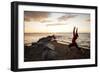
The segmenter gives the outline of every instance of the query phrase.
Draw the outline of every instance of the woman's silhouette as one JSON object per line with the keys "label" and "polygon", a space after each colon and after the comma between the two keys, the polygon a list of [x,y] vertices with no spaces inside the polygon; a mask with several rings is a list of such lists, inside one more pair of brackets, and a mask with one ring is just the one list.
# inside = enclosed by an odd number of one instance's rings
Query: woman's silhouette
{"label": "woman's silhouette", "polygon": [[[78,28],[74,27],[73,31],[73,35],[72,42],[73,44],[76,43],[76,39],[78,38]],[[75,31],[76,28],[76,33]]]}
{"label": "woman's silhouette", "polygon": [[73,31],[73,35],[72,42],[69,46],[70,47],[74,46],[78,48],[79,48],[76,41],[79,36],[78,33],[78,28],[74,27]]}

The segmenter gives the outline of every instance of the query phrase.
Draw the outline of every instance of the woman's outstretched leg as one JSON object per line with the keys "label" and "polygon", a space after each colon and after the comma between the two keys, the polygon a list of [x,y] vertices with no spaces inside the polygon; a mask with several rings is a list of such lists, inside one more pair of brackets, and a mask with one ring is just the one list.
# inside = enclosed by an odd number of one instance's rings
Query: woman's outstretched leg
{"label": "woman's outstretched leg", "polygon": [[75,28],[74,26],[73,33],[73,38],[75,35]]}
{"label": "woman's outstretched leg", "polygon": [[78,32],[78,27],[76,30],[76,37],[78,38],[79,37]]}

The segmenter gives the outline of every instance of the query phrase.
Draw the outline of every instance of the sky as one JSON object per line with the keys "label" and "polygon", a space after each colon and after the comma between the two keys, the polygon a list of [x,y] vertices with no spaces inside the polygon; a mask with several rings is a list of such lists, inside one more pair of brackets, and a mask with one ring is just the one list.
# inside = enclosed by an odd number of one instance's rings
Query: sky
{"label": "sky", "polygon": [[25,29],[25,33],[69,33],[73,31],[74,26],[78,28],[78,32],[81,33],[90,33],[90,14],[86,14],[74,13],[68,13],[52,12],[47,12],[31,11],[24,11],[24,21]]}

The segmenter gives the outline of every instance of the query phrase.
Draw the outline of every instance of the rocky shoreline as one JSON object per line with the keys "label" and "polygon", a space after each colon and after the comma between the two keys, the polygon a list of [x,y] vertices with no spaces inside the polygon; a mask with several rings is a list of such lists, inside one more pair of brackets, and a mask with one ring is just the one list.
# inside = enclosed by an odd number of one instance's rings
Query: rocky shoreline
{"label": "rocky shoreline", "polygon": [[79,59],[86,59],[90,58],[90,49],[83,48],[79,47],[82,49],[79,50],[78,48],[74,47],[74,46],[70,48],[68,45],[69,44],[65,44],[59,43],[56,41],[50,41],[49,43],[55,46],[55,49],[53,50],[47,47],[44,47],[43,45],[36,43],[32,43],[32,45],[28,46],[25,45],[24,48],[24,60],[25,62],[34,61],[38,61],[53,60],[64,60]]}

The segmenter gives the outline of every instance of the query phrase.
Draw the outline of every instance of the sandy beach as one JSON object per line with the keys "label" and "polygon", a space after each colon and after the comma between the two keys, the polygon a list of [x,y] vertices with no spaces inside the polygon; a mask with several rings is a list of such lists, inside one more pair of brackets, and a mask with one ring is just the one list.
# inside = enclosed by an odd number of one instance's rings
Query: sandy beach
{"label": "sandy beach", "polygon": [[[55,46],[55,48],[54,52],[56,52],[56,56],[57,55],[55,60],[66,60],[81,59],[86,59],[90,58],[90,49],[83,48],[79,47],[82,49],[79,50],[78,48],[74,47],[69,48],[68,45],[69,44],[65,44],[59,43],[57,41],[56,41],[49,42]],[[24,60],[25,62],[34,61],[43,61],[46,59],[42,59],[41,54],[42,56],[42,52],[45,50],[43,50],[43,46],[41,45],[37,45],[37,43],[33,43],[33,45],[29,46],[24,46]]]}

